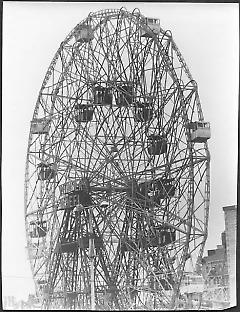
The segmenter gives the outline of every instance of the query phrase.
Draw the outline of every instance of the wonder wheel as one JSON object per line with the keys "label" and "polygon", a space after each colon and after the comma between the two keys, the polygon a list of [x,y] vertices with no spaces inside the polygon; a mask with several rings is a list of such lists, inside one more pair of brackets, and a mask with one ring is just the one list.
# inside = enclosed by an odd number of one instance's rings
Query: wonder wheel
{"label": "wonder wheel", "polygon": [[44,309],[62,308],[67,309],[175,309],[180,307],[180,285],[184,271],[199,268],[207,231],[209,196],[209,156],[207,141],[210,137],[210,124],[204,121],[198,94],[198,89],[169,31],[162,30],[159,19],[143,17],[137,9],[132,12],[121,9],[92,13],[75,27],[60,45],[49,67],[38,96],[31,124],[27,154],[25,182],[25,215],[29,257],[37,292],[42,301]]}

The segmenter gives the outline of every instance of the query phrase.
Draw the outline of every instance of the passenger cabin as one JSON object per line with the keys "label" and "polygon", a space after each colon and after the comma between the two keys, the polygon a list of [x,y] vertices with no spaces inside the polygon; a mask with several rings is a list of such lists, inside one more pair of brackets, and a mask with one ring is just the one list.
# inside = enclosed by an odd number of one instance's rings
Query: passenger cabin
{"label": "passenger cabin", "polygon": [[47,228],[47,222],[45,221],[31,221],[30,224],[30,237],[33,238],[37,238],[44,237],[46,236]]}
{"label": "passenger cabin", "polygon": [[158,35],[160,32],[160,20],[155,18],[145,18],[145,23],[147,26],[142,27],[141,32],[141,37],[153,37],[154,35]]}
{"label": "passenger cabin", "polygon": [[[127,181],[127,192],[128,196],[136,196],[136,194],[139,188],[137,181],[133,179],[134,180],[131,180]],[[128,200],[127,200],[128,204],[132,205],[131,204],[131,201],[128,202]]]}
{"label": "passenger cabin", "polygon": [[151,182],[145,181],[147,182],[142,182],[138,184],[138,194],[141,196],[137,196],[142,198],[142,196],[149,198],[149,192],[151,191],[152,187],[152,186]]}
{"label": "passenger cabin", "polygon": [[160,155],[167,152],[167,141],[166,136],[156,135],[153,134],[148,137],[148,153],[151,155]]}
{"label": "passenger cabin", "polygon": [[158,226],[154,227],[153,231],[151,233],[150,232],[148,237],[143,236],[139,236],[139,237],[134,239],[128,238],[122,239],[120,247],[122,252],[133,251],[135,251],[141,248],[142,250],[146,249],[150,247],[163,247],[172,243],[176,240],[176,231],[170,227],[169,227],[165,225],[160,225],[162,226]]}
{"label": "passenger cabin", "polygon": [[82,104],[78,104],[74,106],[75,114],[75,121],[78,123],[84,122],[88,122],[92,120],[93,116],[93,107],[89,105]]}
{"label": "passenger cabin", "polygon": [[152,181],[146,181],[138,184],[138,190],[136,196],[136,198],[140,201],[143,206],[143,203],[145,208],[150,207],[151,207],[155,204],[153,203],[160,203],[159,197],[157,195],[157,191],[154,189],[156,188],[154,182]]}
{"label": "passenger cabin", "polygon": [[132,104],[133,98],[133,87],[128,83],[124,83],[120,85],[118,85],[116,96],[116,105],[121,107],[123,106],[127,106]]}
{"label": "passenger cabin", "polygon": [[76,42],[82,43],[85,42],[91,42],[89,41],[93,40],[94,36],[93,30],[90,25],[79,25],[75,33],[75,38]]}
{"label": "passenger cabin", "polygon": [[151,246],[156,247],[158,246],[163,247],[174,242],[176,239],[176,231],[170,227],[168,226],[162,225],[160,226],[156,226],[154,229],[154,233],[151,233],[150,244]]}
{"label": "passenger cabin", "polygon": [[47,281],[45,280],[37,280],[38,285],[43,285],[47,284]]}
{"label": "passenger cabin", "polygon": [[210,124],[209,122],[205,122],[195,121],[197,122],[192,122],[187,126],[190,128],[191,134],[191,141],[197,143],[203,143],[207,141],[211,137]]}
{"label": "passenger cabin", "polygon": [[78,247],[78,242],[76,241],[71,240],[71,239],[68,240],[64,239],[63,238],[61,243],[58,243],[57,247],[57,251],[61,253],[72,253],[77,251]]}
{"label": "passenger cabin", "polygon": [[137,102],[135,108],[135,116],[134,116],[136,121],[139,122],[146,122],[151,120],[153,116],[153,108],[151,103],[150,102],[146,102],[142,103],[141,102]]}
{"label": "passenger cabin", "polygon": [[48,120],[44,118],[39,118],[37,119],[33,119],[31,123],[31,133],[34,134],[47,134],[49,133],[50,125],[49,120]]}
{"label": "passenger cabin", "polygon": [[146,195],[147,194],[148,186],[146,183],[147,182],[142,182],[138,184],[138,193],[140,193],[142,195]]}
{"label": "passenger cabin", "polygon": [[89,206],[92,204],[91,195],[90,197],[89,193],[84,190],[75,190],[73,191],[68,193],[67,198],[67,207],[72,208],[77,206],[80,205],[85,206],[83,207]]}
{"label": "passenger cabin", "polygon": [[38,176],[39,180],[50,180],[55,178],[56,172],[54,168],[53,169],[53,164],[49,164],[41,163],[39,164],[38,165]]}
{"label": "passenger cabin", "polygon": [[[57,248],[57,252],[64,253],[71,253],[75,252],[78,248],[82,250],[89,248],[89,244],[90,236],[85,234],[86,235],[84,235],[78,239],[75,240],[71,238],[72,239],[65,239],[67,238],[62,239],[61,243],[58,243]],[[101,248],[103,244],[101,238],[95,235],[93,235],[95,249],[97,249]]]}
{"label": "passenger cabin", "polygon": [[112,105],[112,101],[113,97],[112,93],[112,89],[108,87],[96,86],[93,91],[94,95],[94,102],[95,104]]}
{"label": "passenger cabin", "polygon": [[[79,247],[80,249],[84,249],[89,248],[89,240],[91,239],[91,235],[89,234],[87,234],[83,236],[79,239]],[[94,246],[96,250],[100,249],[103,245],[102,239],[98,236],[96,234],[92,234],[92,238],[94,241]]]}
{"label": "passenger cabin", "polygon": [[156,191],[155,200],[158,202],[159,199],[163,199],[167,198],[172,197],[175,195],[176,188],[172,183],[174,179],[170,178],[171,179],[160,179],[156,181]]}

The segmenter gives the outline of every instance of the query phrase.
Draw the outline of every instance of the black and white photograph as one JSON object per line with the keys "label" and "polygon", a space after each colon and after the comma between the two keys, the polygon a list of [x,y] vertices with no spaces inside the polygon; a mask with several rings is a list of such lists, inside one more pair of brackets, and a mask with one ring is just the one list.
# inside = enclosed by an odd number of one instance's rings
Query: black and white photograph
{"label": "black and white photograph", "polygon": [[223,310],[237,306],[236,255],[237,227],[237,197],[239,69],[239,3],[157,2],[53,2],[3,1],[2,30],[2,306],[4,310],[97,310],[101,311],[154,310],[158,311]]}

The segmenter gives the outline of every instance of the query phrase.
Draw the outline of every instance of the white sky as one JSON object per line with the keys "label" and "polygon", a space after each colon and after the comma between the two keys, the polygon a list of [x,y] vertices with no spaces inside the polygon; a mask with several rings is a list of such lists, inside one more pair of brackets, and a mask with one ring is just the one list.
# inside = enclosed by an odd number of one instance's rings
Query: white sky
{"label": "white sky", "polygon": [[60,44],[71,30],[92,11],[97,11],[101,9],[126,7],[131,12],[136,6],[145,16],[160,18],[162,28],[171,30],[175,41],[181,52],[192,74],[193,78],[197,81],[205,120],[211,122],[212,136],[209,145],[211,156],[211,199],[209,229],[209,236],[206,249],[212,249],[221,243],[220,235],[224,228],[224,218],[222,207],[228,205],[237,204],[237,157],[238,85],[239,29],[238,4],[160,3],[121,2],[109,3],[64,3],[22,2],[4,2],[3,9],[3,111],[2,186],[3,219],[2,224],[2,261],[3,295],[13,295],[20,299],[27,297],[28,293],[34,291],[31,277],[30,266],[27,259],[24,220],[24,176],[27,145],[30,123],[37,98],[43,79],[51,60]]}

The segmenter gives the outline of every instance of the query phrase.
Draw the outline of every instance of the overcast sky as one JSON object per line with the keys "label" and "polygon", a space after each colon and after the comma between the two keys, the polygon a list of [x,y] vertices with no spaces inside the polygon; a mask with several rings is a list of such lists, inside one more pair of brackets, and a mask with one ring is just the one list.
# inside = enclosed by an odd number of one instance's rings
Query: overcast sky
{"label": "overcast sky", "polygon": [[239,67],[238,63],[239,53],[239,37],[238,4],[158,3],[120,3],[40,3],[22,2],[5,2],[3,13],[3,94],[2,183],[3,220],[2,225],[2,261],[3,295],[11,295],[25,299],[29,292],[34,292],[30,269],[25,249],[26,243],[24,221],[24,179],[27,145],[30,123],[40,87],[50,62],[61,42],[74,27],[92,11],[110,8],[119,8],[123,6],[131,12],[137,6],[144,16],[160,18],[162,28],[171,30],[173,37],[183,56],[190,70],[193,77],[197,82],[205,120],[211,122],[212,136],[209,145],[211,156],[211,197],[209,227],[209,237],[207,242],[206,249],[212,249],[221,243],[220,236],[224,228],[224,218],[222,207],[228,205],[236,204],[237,182],[237,156],[238,152],[237,139]]}

